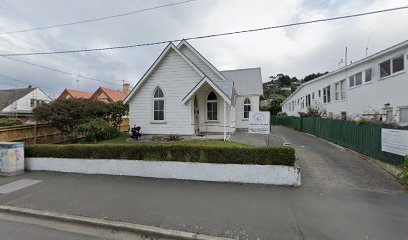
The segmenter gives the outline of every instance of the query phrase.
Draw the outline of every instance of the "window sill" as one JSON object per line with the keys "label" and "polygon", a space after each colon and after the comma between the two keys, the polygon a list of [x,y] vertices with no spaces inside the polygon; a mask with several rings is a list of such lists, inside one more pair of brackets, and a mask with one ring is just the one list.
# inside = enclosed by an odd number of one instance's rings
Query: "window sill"
{"label": "window sill", "polygon": [[218,120],[208,120],[204,121],[204,123],[220,123],[220,121]]}
{"label": "window sill", "polygon": [[340,100],[336,100],[331,103],[337,103],[346,101],[346,99],[342,99]]}
{"label": "window sill", "polygon": [[152,121],[149,123],[154,124],[167,124],[167,122],[165,121]]}
{"label": "window sill", "polygon": [[249,118],[243,118],[242,121],[249,121]]}
{"label": "window sill", "polygon": [[372,80],[368,82],[365,82],[357,86],[349,87],[349,90],[353,90],[353,89],[361,87],[366,85],[369,84],[373,83],[373,80]]}
{"label": "window sill", "polygon": [[402,71],[395,73],[392,74],[388,76],[381,78],[380,76],[379,81],[385,80],[389,78],[391,78],[395,76],[402,75],[400,74],[405,74],[406,72],[406,70],[402,70]]}

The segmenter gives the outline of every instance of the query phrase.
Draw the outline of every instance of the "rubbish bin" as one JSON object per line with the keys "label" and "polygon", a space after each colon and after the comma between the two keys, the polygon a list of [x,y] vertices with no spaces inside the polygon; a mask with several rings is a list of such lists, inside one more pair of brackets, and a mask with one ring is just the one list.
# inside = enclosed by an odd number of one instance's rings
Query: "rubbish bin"
{"label": "rubbish bin", "polygon": [[22,174],[24,171],[24,143],[16,142],[0,142],[0,175],[11,176]]}

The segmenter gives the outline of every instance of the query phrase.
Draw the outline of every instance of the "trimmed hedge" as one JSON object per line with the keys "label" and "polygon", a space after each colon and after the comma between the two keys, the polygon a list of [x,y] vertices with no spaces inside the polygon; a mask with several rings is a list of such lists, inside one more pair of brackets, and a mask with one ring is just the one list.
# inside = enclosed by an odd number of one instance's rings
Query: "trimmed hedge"
{"label": "trimmed hedge", "polygon": [[270,165],[282,165],[293,166],[295,161],[295,150],[290,147],[250,147],[246,148],[226,147],[169,145],[150,144],[130,145],[108,145],[100,144],[96,145],[92,144],[80,144],[76,145],[44,145],[26,146],[25,152],[26,157],[42,157],[65,158],[111,159],[149,160],[210,163],[229,164],[247,164]]}

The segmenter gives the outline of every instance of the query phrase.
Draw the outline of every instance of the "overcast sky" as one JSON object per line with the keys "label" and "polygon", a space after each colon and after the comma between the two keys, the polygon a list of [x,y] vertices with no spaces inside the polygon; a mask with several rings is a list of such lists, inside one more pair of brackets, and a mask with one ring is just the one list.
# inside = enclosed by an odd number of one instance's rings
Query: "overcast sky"
{"label": "overcast sky", "polygon": [[[193,2],[103,21],[65,27],[8,35],[0,35],[0,53],[67,50],[74,49],[116,46],[158,41],[276,25],[356,13],[406,5],[406,0],[271,0],[198,0]],[[268,81],[268,76],[282,73],[301,78],[310,73],[337,70],[340,59],[344,57],[344,49],[348,45],[349,53],[349,60],[356,61],[364,57],[367,45],[371,54],[408,39],[408,10],[401,11],[326,23],[321,23],[289,28],[191,41],[190,43],[220,70],[253,67],[262,67],[263,81]],[[179,1],[181,0],[126,0],[116,1],[110,0],[0,0],[0,32],[44,26],[112,15]],[[154,46],[89,53],[15,57],[22,60],[90,77],[120,84],[126,79],[133,86],[147,70],[166,45]],[[76,77],[62,74],[0,58],[0,73],[41,87],[55,98],[65,88],[76,89]],[[101,85],[119,90],[120,86],[106,84],[85,79],[79,79],[79,90],[93,91]],[[6,79],[0,76],[0,88],[23,87],[27,84]]]}

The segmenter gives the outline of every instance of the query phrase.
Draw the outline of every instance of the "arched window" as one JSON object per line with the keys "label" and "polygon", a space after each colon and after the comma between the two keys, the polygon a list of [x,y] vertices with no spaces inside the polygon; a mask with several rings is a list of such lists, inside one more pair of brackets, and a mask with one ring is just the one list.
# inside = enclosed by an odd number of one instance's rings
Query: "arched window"
{"label": "arched window", "polygon": [[244,102],[244,119],[248,119],[249,117],[249,113],[251,110],[251,103],[249,99],[247,97]]}
{"label": "arched window", "polygon": [[154,118],[152,118],[156,121],[164,120],[164,95],[162,90],[158,87],[155,91],[154,93],[153,100],[154,110],[153,108]]}
{"label": "arched window", "polygon": [[217,120],[217,97],[215,93],[211,91],[208,96],[207,101],[207,120]]}

